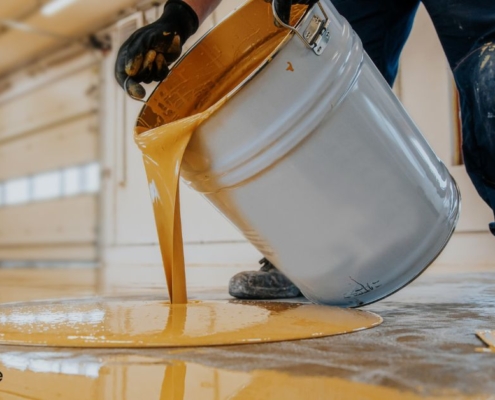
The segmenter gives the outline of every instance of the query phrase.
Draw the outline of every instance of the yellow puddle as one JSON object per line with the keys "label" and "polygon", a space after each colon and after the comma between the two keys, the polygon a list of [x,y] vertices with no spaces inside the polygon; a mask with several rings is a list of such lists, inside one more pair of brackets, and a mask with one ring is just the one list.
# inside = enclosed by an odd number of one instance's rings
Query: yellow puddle
{"label": "yellow puddle", "polygon": [[383,320],[375,314],[358,310],[343,309],[307,304],[268,302],[213,302],[191,302],[186,305],[174,305],[152,298],[103,298],[96,299],[48,302],[14,303],[0,306],[0,344],[15,344],[57,347],[94,347],[115,348],[138,347],[175,347],[254,343],[321,337],[357,331],[379,325]]}

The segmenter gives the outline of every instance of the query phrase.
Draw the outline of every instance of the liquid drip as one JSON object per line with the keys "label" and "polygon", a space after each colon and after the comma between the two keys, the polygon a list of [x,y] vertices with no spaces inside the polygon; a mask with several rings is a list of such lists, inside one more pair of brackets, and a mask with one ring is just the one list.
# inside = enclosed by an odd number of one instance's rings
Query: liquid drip
{"label": "liquid drip", "polygon": [[57,347],[103,347],[107,348],[146,347],[180,347],[271,342],[328,336],[363,330],[380,324],[383,320],[377,315],[359,310],[343,309],[307,304],[271,302],[227,302],[213,301],[171,305],[168,301],[161,301],[154,298],[101,298],[97,299],[22,303],[12,303],[0,306],[0,344],[15,344]]}

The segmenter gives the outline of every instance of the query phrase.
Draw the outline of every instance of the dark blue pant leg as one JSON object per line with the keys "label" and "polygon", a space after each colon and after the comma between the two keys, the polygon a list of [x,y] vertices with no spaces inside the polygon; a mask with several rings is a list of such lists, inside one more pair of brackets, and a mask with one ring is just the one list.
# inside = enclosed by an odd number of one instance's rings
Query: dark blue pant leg
{"label": "dark blue pant leg", "polygon": [[[463,131],[463,152],[466,169],[479,194],[495,213],[495,0],[422,0],[431,17],[453,72],[460,94]],[[491,224],[490,228],[495,236],[495,224]]]}
{"label": "dark blue pant leg", "polygon": [[416,12],[419,5],[419,0],[331,0],[340,14],[347,19],[362,41],[365,50],[390,85],[392,86],[397,74],[400,54],[411,30]]}
{"label": "dark blue pant leg", "polygon": [[[463,150],[465,166],[480,195],[491,208],[495,211],[495,44],[489,47],[482,47],[471,53],[455,70],[455,76],[459,90],[461,101],[461,109],[463,125]],[[495,236],[495,224],[491,224],[491,229]],[[492,49],[492,55],[488,52],[490,47]]]}

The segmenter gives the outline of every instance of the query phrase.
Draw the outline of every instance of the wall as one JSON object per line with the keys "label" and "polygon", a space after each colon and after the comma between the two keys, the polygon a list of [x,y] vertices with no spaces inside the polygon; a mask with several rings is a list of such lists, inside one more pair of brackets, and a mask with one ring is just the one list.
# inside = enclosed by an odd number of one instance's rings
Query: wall
{"label": "wall", "polygon": [[97,228],[99,167],[99,124],[98,107],[99,59],[80,51],[75,56],[70,57],[60,64],[52,64],[46,58],[44,68],[26,70],[10,77],[14,84],[0,95],[0,263],[26,261],[97,261]]}

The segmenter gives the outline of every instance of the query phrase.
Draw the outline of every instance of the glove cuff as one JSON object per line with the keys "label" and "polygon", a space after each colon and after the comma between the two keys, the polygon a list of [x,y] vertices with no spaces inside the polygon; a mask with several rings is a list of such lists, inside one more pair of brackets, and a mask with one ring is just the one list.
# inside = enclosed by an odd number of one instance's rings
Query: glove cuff
{"label": "glove cuff", "polygon": [[177,32],[180,36],[183,43],[199,29],[199,19],[196,13],[190,5],[181,0],[168,0],[164,7],[164,11],[160,19],[167,21],[173,20],[177,28]]}

